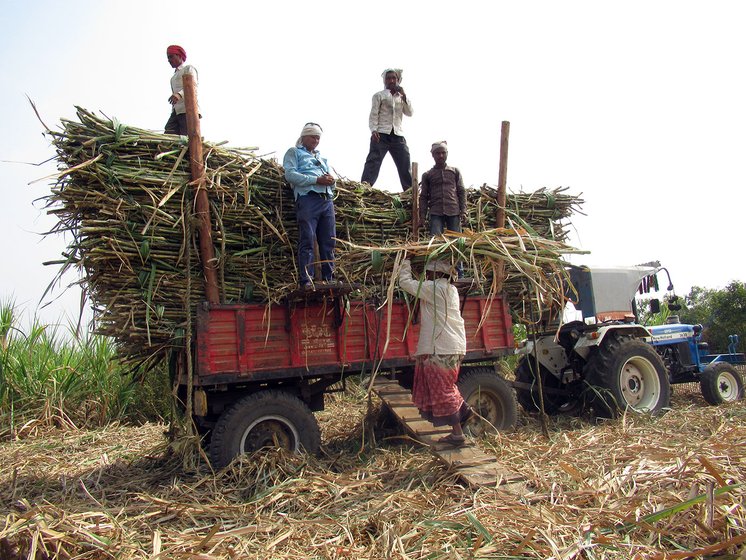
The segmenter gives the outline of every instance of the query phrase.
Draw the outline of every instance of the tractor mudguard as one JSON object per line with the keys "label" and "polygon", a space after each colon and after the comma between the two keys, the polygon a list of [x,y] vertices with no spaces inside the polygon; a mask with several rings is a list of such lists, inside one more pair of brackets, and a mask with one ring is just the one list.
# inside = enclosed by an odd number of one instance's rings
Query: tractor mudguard
{"label": "tractor mudguard", "polygon": [[604,339],[611,333],[619,333],[626,337],[643,339],[647,342],[649,342],[651,335],[650,331],[645,327],[638,324],[616,324],[601,327],[597,330],[588,332],[581,336],[575,346],[574,351],[583,358],[587,360],[591,348],[601,345]]}

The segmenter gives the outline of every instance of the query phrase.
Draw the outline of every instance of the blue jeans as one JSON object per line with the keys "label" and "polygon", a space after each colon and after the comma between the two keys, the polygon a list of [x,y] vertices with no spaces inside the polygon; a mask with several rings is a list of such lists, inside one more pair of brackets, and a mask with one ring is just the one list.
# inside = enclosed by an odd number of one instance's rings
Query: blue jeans
{"label": "blue jeans", "polygon": [[296,214],[299,230],[298,255],[299,282],[302,286],[311,283],[314,275],[314,244],[318,243],[322,275],[322,280],[331,280],[333,276],[334,264],[334,253],[336,232],[334,204],[331,199],[312,191],[311,193],[299,197],[296,201]]}
{"label": "blue jeans", "polygon": [[461,232],[461,223],[460,216],[430,215],[430,235],[440,235],[447,229],[456,232]]}
{"label": "blue jeans", "polygon": [[[460,216],[430,215],[430,235],[440,235],[447,229],[456,232],[462,232]],[[463,264],[460,260],[457,264],[457,270],[458,278],[463,278]]]}

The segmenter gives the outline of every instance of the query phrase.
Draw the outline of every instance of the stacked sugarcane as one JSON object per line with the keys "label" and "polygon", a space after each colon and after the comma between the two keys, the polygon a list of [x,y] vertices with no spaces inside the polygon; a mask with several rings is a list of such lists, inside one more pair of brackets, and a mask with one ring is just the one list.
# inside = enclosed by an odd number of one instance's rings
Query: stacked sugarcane
{"label": "stacked sugarcane", "polygon": [[[195,238],[194,195],[189,169],[186,139],[130,127],[78,108],[78,121],[62,120],[62,130],[50,132],[60,165],[60,174],[48,200],[48,210],[58,218],[57,232],[68,232],[71,237],[60,274],[72,266],[81,270],[81,282],[94,307],[97,332],[116,338],[122,358],[132,361],[161,359],[171,347],[181,345],[188,315],[203,299],[202,272]],[[352,181],[339,180],[335,202],[338,238],[337,277],[385,296],[396,260],[406,250],[419,261],[435,256],[464,261],[483,289],[494,289],[496,263],[502,263],[504,281],[499,285],[518,303],[522,291],[549,307],[561,305],[561,254],[573,251],[565,244],[570,217],[583,202],[559,189],[509,195],[506,210],[508,230],[495,231],[497,200],[495,188],[469,189],[469,226],[473,233],[419,242],[411,235],[411,201],[407,193],[395,195]],[[283,170],[274,160],[257,158],[251,149],[238,149],[204,143],[206,179],[222,300],[226,302],[251,301],[278,302],[296,287],[298,278],[295,254],[297,239],[292,191],[283,176]]]}

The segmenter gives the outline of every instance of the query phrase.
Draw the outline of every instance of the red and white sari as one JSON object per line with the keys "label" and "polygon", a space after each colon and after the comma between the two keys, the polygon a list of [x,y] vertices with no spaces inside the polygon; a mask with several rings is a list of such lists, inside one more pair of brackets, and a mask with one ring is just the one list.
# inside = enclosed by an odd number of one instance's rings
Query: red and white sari
{"label": "red and white sari", "polygon": [[412,399],[423,418],[431,422],[436,426],[453,425],[461,421],[468,408],[463,399],[456,385],[460,368],[461,355],[444,355],[432,354],[418,357],[415,369],[412,393]]}

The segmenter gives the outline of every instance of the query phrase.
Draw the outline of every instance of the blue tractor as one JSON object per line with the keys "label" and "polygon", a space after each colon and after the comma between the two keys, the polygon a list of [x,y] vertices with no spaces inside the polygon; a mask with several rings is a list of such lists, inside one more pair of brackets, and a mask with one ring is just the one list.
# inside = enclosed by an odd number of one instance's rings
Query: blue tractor
{"label": "blue tractor", "polygon": [[[728,354],[710,354],[708,344],[702,341],[703,326],[699,324],[693,325],[680,324],[677,316],[672,314],[664,325],[650,327],[652,344],[663,360],[668,370],[671,383],[699,382],[702,394],[706,401],[713,405],[740,400],[744,395],[743,377],[739,370],[746,368],[746,355],[736,352],[739,339],[738,335],[729,335]],[[678,310],[675,296],[669,304],[669,309]]]}
{"label": "blue tractor", "polygon": [[[543,410],[549,414],[589,407],[598,415],[612,417],[623,411],[658,413],[670,406],[671,384],[699,382],[707,403],[717,404],[739,400],[744,397],[744,383],[741,371],[746,363],[744,355],[734,352],[738,337],[731,337],[730,353],[722,355],[711,355],[702,341],[702,325],[681,325],[676,316],[669,316],[669,324],[652,328],[640,324],[635,298],[636,292],[647,293],[658,291],[658,272],[667,271],[657,261],[636,266],[599,268],[568,266],[572,288],[569,296],[575,305],[576,319],[562,323],[538,323],[518,352],[525,355],[518,362],[514,385],[518,402],[527,411]],[[669,310],[676,311],[677,297],[669,296]],[[651,300],[651,312],[660,311],[660,301]],[[673,287],[669,276],[667,291],[672,293]]]}

